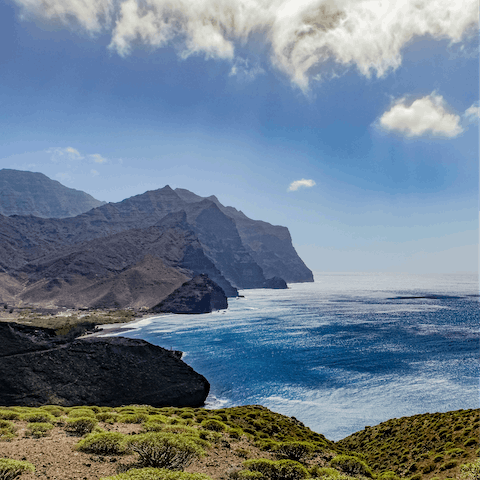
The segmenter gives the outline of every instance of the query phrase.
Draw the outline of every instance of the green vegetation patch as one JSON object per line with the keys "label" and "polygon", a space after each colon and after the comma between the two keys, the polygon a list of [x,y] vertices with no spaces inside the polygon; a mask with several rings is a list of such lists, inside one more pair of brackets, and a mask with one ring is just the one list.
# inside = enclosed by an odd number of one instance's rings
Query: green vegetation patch
{"label": "green vegetation patch", "polygon": [[33,423],[30,423],[27,428],[26,433],[27,435],[32,436],[36,438],[39,438],[47,436],[54,427],[51,423],[48,423],[37,422]]}
{"label": "green vegetation patch", "polygon": [[0,458],[0,480],[10,480],[16,478],[24,473],[30,473],[35,471],[35,467],[31,463],[24,461],[20,461],[4,458]]}
{"label": "green vegetation patch", "polygon": [[73,434],[81,436],[86,434],[91,433],[96,426],[98,422],[94,417],[79,417],[77,418],[68,418],[65,425],[65,430]]}
{"label": "green vegetation patch", "polygon": [[100,480],[213,480],[208,475],[197,473],[188,473],[177,471],[173,471],[165,469],[151,468],[144,468],[140,469],[132,469],[125,473],[114,476],[101,478]]}
{"label": "green vegetation patch", "polygon": [[77,443],[75,448],[80,451],[100,455],[120,455],[124,453],[126,449],[125,442],[124,443],[125,435],[117,432],[103,432],[101,433],[93,433],[88,435]]}

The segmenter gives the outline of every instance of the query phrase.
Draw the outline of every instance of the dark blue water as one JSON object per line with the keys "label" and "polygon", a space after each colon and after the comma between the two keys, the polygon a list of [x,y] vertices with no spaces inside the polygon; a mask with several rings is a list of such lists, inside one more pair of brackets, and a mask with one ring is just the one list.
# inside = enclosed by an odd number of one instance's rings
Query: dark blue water
{"label": "dark blue water", "polygon": [[228,311],[202,315],[166,315],[127,325],[134,328],[121,335],[147,340],[161,346],[185,351],[184,360],[211,382],[211,393],[208,402],[212,407],[248,404],[262,404],[278,412],[297,417],[311,428],[334,440],[342,438],[355,431],[391,418],[420,413],[478,407],[479,343],[478,278],[472,275],[334,274],[316,274],[314,284],[291,284],[289,290],[248,290],[241,292],[246,298],[231,299]]}

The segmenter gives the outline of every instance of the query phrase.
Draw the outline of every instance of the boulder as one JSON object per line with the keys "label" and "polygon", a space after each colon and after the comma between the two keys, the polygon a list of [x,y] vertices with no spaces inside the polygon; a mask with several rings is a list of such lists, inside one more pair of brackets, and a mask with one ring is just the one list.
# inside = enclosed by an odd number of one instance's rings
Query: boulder
{"label": "boulder", "polygon": [[147,404],[158,407],[164,406],[195,407],[203,405],[210,388],[208,381],[180,359],[178,353],[166,350],[142,340],[118,337],[102,338],[95,337],[79,338],[71,341],[61,337],[54,337],[49,329],[32,329],[12,323],[0,323],[0,405],[38,406],[43,404],[116,406],[130,404]]}
{"label": "boulder", "polygon": [[188,314],[209,313],[215,310],[225,309],[228,307],[227,298],[223,289],[210,279],[205,274],[201,274],[186,282],[180,287],[172,293],[163,301],[151,308],[151,313],[175,313]]}

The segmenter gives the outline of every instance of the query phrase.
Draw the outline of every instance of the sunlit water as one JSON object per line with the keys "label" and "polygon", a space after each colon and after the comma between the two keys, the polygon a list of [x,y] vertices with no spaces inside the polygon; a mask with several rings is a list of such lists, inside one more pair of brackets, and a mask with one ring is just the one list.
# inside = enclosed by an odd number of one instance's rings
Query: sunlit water
{"label": "sunlit water", "polygon": [[[289,285],[289,290],[247,290],[240,292],[246,298],[230,299],[228,311],[199,315],[165,315],[131,324],[122,335],[146,340],[157,345],[185,352],[184,360],[209,380],[212,390],[206,405],[211,407],[260,404],[280,413],[296,417],[314,430],[333,440],[342,438],[369,425],[374,425],[390,418],[429,412],[478,407],[479,349],[478,280],[475,275],[335,274],[317,273],[314,283]],[[447,297],[438,299],[394,299],[400,296],[421,296],[434,294]]]}

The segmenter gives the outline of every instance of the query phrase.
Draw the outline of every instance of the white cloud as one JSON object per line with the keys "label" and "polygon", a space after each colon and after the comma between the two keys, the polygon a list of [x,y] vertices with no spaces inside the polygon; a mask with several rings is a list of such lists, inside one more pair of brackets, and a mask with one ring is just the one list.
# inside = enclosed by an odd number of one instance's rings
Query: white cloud
{"label": "white cloud", "polygon": [[240,79],[246,82],[253,81],[256,77],[260,75],[265,74],[265,70],[257,63],[252,66],[249,59],[237,58],[234,63],[230,71],[229,76],[235,76]]}
{"label": "white cloud", "polygon": [[52,148],[46,151],[51,155],[51,160],[56,163],[68,161],[76,161],[81,160],[84,158],[76,148],[70,147],[64,148]]}
{"label": "white cloud", "polygon": [[299,189],[300,188],[308,188],[312,187],[316,184],[314,180],[310,179],[300,179],[302,180],[297,180],[292,182],[288,187],[288,191],[295,191]]}
{"label": "white cloud", "polygon": [[382,76],[398,67],[402,60],[402,48],[416,37],[428,36],[435,39],[448,39],[453,43],[459,43],[478,21],[478,0],[465,0],[458,2],[446,0],[194,0],[44,0],[15,0],[28,13],[71,26],[73,21],[90,33],[108,32],[111,36],[110,48],[122,55],[128,55],[134,47],[141,45],[157,48],[171,44],[177,48],[182,58],[201,53],[207,58],[227,59],[235,64],[235,49],[238,44],[244,46],[254,37],[263,43],[263,50],[269,51],[272,63],[290,77],[293,83],[306,91],[311,79],[318,75],[324,65],[330,65],[332,60],[338,65],[355,67],[365,76]]}
{"label": "white cloud", "polygon": [[463,128],[460,125],[460,116],[449,112],[446,104],[442,96],[432,94],[409,103],[405,97],[396,101],[394,105],[388,111],[383,114],[379,120],[380,126],[387,130],[399,132],[411,137],[429,134],[453,138],[463,132]]}
{"label": "white cloud", "polygon": [[473,104],[465,111],[465,112],[463,116],[467,121],[467,122],[471,123],[478,122],[478,121],[480,117],[480,108],[478,102]]}
{"label": "white cloud", "polygon": [[101,163],[99,164],[106,163],[108,160],[103,157],[99,154],[92,154],[88,156],[96,163]]}

